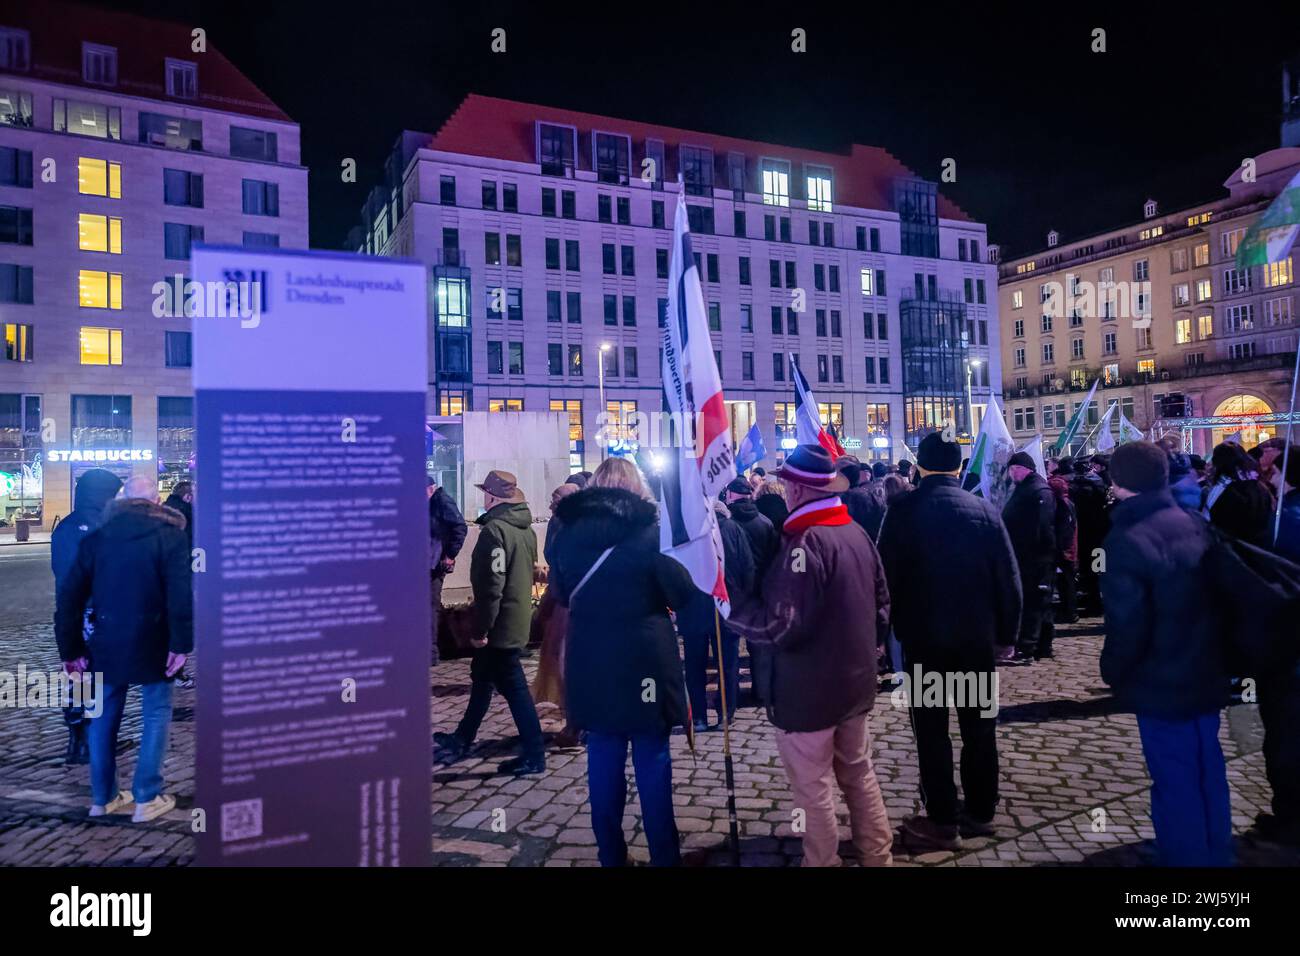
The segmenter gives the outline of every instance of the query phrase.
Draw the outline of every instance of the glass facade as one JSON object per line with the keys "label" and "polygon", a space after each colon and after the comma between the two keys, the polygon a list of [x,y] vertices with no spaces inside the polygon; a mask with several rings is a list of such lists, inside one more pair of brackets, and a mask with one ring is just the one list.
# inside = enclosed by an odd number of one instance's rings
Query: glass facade
{"label": "glass facade", "polygon": [[905,440],[914,450],[923,438],[932,431],[941,430],[951,421],[958,433],[968,432],[965,370],[968,353],[965,306],[956,295],[944,294],[933,298],[908,298],[900,301],[900,316],[905,426]]}

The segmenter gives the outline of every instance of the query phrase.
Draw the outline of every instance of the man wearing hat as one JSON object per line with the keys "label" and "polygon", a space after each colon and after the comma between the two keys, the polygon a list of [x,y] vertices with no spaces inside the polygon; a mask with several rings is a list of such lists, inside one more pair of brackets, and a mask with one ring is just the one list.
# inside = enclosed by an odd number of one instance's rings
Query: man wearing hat
{"label": "man wearing hat", "polygon": [[[944,687],[954,686],[947,675],[975,676],[975,687],[996,688],[996,658],[1011,656],[1019,634],[1022,594],[1014,552],[999,513],[989,502],[965,491],[960,487],[961,446],[934,432],[921,441],[916,458],[920,481],[914,492],[902,496],[888,509],[878,542],[890,589],[894,630],[903,648],[905,689],[923,687],[932,674],[942,675]],[[996,710],[988,701],[954,700],[962,743],[960,774],[964,803],[958,799],[949,731],[949,701],[934,703],[914,691],[908,694],[911,722],[916,740],[924,814],[907,818],[901,829],[902,842],[916,852],[959,849],[962,836],[990,835],[998,797],[998,757],[996,741]]]}
{"label": "man wearing hat", "polygon": [[805,812],[804,866],[832,866],[840,864],[834,791],[836,782],[848,805],[854,849],[862,865],[889,865],[892,839],[889,821],[871,760],[868,719],[876,691],[878,649],[888,629],[889,597],[877,551],[865,531],[853,522],[838,495],[849,485],[821,445],[799,445],[775,473],[785,483],[790,514],[784,523],[779,548],[754,599],[733,611],[729,624],[748,641],[772,646],[770,685],[764,698],[796,806]]}
{"label": "man wearing hat", "polygon": [[494,688],[506,701],[519,732],[521,755],[501,763],[500,772],[519,775],[545,772],[544,742],[540,724],[520,660],[520,653],[527,645],[532,613],[532,585],[538,550],[531,514],[514,474],[493,469],[476,487],[483,491],[485,513],[476,520],[481,529],[471,557],[470,576],[478,638],[474,640],[470,699],[464,716],[454,733],[435,733],[434,740],[456,760],[468,753],[489,707]]}
{"label": "man wearing hat", "polygon": [[1039,641],[1045,616],[1051,613],[1052,581],[1055,570],[1056,536],[1055,527],[1056,499],[1047,481],[1036,469],[1036,462],[1026,452],[1017,452],[1008,459],[1007,472],[1016,486],[1003,508],[1002,517],[1013,546],[1023,594],[1023,607],[1016,655],[1006,662],[1021,665],[1032,664],[1040,654]]}
{"label": "man wearing hat", "polygon": [[1111,513],[1111,528],[1102,545],[1107,563],[1100,575],[1106,635],[1100,662],[1101,675],[1121,705],[1134,711],[1152,784],[1151,812],[1160,864],[1168,866],[1225,866],[1232,862],[1232,830],[1226,769],[1218,737],[1221,709],[1226,705],[1229,685],[1223,656],[1224,626],[1209,563],[1203,559],[1212,542],[1204,521],[1177,506],[1168,485],[1168,455],[1154,443],[1139,441],[1119,445],[1111,459],[1110,472],[1117,504]]}

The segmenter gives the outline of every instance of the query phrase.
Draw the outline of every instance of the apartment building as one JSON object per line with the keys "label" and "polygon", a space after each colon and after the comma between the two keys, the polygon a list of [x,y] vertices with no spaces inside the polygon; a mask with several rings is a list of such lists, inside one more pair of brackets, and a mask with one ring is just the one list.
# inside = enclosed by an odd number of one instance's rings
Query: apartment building
{"label": "apartment building", "polygon": [[1181,422],[1215,417],[1223,420],[1190,432],[1193,450],[1205,456],[1224,437],[1238,432],[1247,447],[1276,433],[1276,426],[1255,421],[1257,416],[1287,411],[1297,344],[1294,260],[1238,270],[1234,260],[1245,233],[1300,168],[1300,147],[1289,145],[1264,153],[1234,170],[1224,182],[1225,198],[1164,214],[1154,199],[1145,202],[1141,219],[1128,226],[1063,243],[1053,231],[1044,250],[999,265],[999,293],[1007,425],[1021,442],[1039,431],[1054,441],[1096,378],[1101,381],[1087,427],[1092,428],[1113,402],[1144,432],[1182,431]]}
{"label": "apartment building", "polygon": [[47,525],[70,510],[74,482],[87,467],[103,467],[127,475],[157,475],[163,487],[191,474],[194,453],[190,329],[185,286],[192,243],[296,247],[307,246],[307,171],[300,165],[299,128],[192,27],[57,2],[9,6],[0,21],[0,331],[0,513],[41,513]]}
{"label": "apartment building", "polygon": [[883,149],[856,145],[832,154],[471,94],[436,134],[404,132],[389,159],[384,182],[373,190],[347,246],[363,253],[417,258],[430,266],[430,415],[455,415],[469,409],[563,411],[571,417],[571,467],[592,468],[604,455],[638,446],[637,415],[661,411],[660,336],[665,313],[672,223],[679,197],[685,200],[717,358],[736,443],[758,422],[772,461],[794,437],[794,398],[788,358],[792,354],[820,402],[822,419],[864,460],[892,460],[950,420],[963,433],[1001,383],[995,267],[987,262],[986,229]]}

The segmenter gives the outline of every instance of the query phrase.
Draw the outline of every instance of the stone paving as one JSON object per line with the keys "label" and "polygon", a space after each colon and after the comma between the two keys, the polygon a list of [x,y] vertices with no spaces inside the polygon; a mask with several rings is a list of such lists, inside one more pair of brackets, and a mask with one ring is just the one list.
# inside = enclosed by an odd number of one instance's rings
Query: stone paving
{"label": "stone paving", "polygon": [[[1099,621],[1087,620],[1059,630],[1055,660],[1002,671],[999,731],[1003,797],[995,836],[965,841],[962,851],[896,856],[895,865],[1015,866],[1046,865],[1138,865],[1151,860],[1148,782],[1133,716],[1116,712],[1098,677]],[[66,732],[58,708],[0,710],[0,865],[186,865],[193,859],[188,812],[193,803],[194,691],[177,690],[166,776],[179,807],[166,817],[148,824],[87,819],[88,769],[62,764]],[[497,763],[514,753],[514,730],[506,708],[497,698],[470,757],[449,766],[436,751],[432,787],[434,836],[433,862],[445,866],[595,866],[582,750],[550,750],[546,775],[516,779],[496,774]],[[743,866],[787,866],[799,863],[799,839],[791,830],[792,803],[769,724],[757,710],[742,708],[731,731]],[[722,734],[699,734],[694,755],[681,735],[673,739],[675,812],[688,865],[727,865],[730,861]],[[893,824],[919,809],[913,740],[906,713],[882,693],[871,716],[875,764]],[[1241,705],[1228,710],[1221,736],[1229,767],[1235,826],[1240,834],[1269,800],[1254,706]],[[47,606],[38,594],[0,611],[0,669],[56,667]],[[445,661],[431,671],[431,710],[434,730],[453,730],[468,697],[468,660]],[[1300,865],[1300,851],[1242,839],[1237,848],[1242,865]],[[123,727],[121,772],[130,773],[139,727],[139,708],[133,697]],[[626,823],[634,862],[648,859],[632,786]],[[550,708],[541,710],[544,729],[553,734],[561,725]]]}

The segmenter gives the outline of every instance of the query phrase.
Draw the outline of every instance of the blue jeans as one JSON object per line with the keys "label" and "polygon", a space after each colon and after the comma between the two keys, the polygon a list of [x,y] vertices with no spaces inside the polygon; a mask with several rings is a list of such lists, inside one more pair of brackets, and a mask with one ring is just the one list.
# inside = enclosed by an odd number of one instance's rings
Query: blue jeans
{"label": "blue jeans", "polygon": [[623,823],[627,794],[626,759],[630,743],[645,832],[652,866],[680,866],[680,851],[672,804],[671,760],[668,734],[610,734],[587,731],[588,775],[593,829],[597,842],[599,863],[605,867],[626,866],[627,852]]}
{"label": "blue jeans", "polygon": [[1167,720],[1138,714],[1137,719],[1145,758],[1152,781],[1151,812],[1160,864],[1164,866],[1230,866],[1233,862],[1233,841],[1226,768],[1218,737],[1220,715],[1217,711],[1187,720]]}
{"label": "blue jeans", "polygon": [[[172,681],[163,681],[140,685],[142,716],[142,732],[133,784],[133,795],[137,804],[147,803],[161,794],[163,786],[162,765],[166,753],[170,723],[172,718]],[[102,713],[90,722],[88,733],[92,803],[96,805],[107,805],[119,792],[116,759],[116,746],[129,685],[111,685],[101,682],[98,691],[103,700]]]}
{"label": "blue jeans", "polygon": [[[707,687],[709,658],[717,656],[717,634],[711,626],[707,631],[683,633],[684,663],[692,720],[707,722],[708,715]],[[721,630],[723,661],[722,671],[726,681],[725,687],[728,715],[729,720],[734,714],[738,704],[739,684],[739,635],[724,625]],[[721,694],[718,695],[719,721],[721,721]]]}

